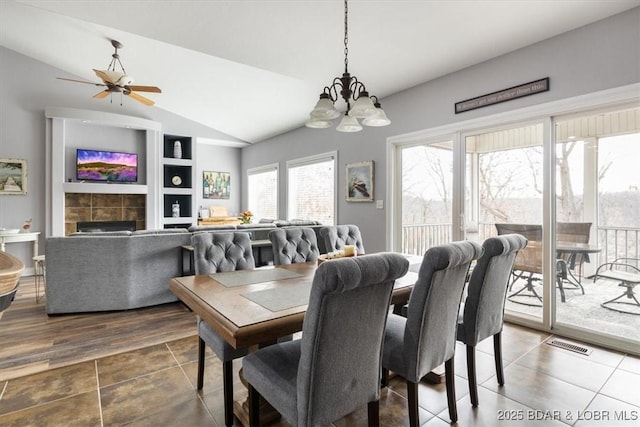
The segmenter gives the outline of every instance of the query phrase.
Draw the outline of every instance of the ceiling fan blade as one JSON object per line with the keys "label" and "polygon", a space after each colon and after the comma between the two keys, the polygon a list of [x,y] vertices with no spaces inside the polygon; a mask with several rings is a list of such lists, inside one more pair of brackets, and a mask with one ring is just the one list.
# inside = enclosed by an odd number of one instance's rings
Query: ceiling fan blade
{"label": "ceiling fan blade", "polygon": [[98,77],[102,79],[105,83],[108,83],[115,84],[110,77],[110,76],[103,71],[101,70],[93,69],[93,70]]}
{"label": "ceiling fan blade", "polygon": [[93,96],[93,98],[101,99],[104,98],[110,94],[111,93],[108,89],[103,91],[102,91]]}
{"label": "ceiling fan blade", "polygon": [[67,81],[76,82],[94,85],[97,86],[106,86],[106,85],[102,83],[98,83],[87,81],[72,79],[59,77],[55,77],[58,79]]}
{"label": "ceiling fan blade", "polygon": [[[151,106],[155,104],[155,102],[149,99],[134,92],[129,92],[128,95],[137,100],[148,106]],[[126,91],[125,94],[127,94]]]}
{"label": "ceiling fan blade", "polygon": [[147,92],[160,93],[161,93],[161,89],[157,87],[153,86],[152,86],[130,85],[132,86],[127,86],[127,88],[133,91]]}

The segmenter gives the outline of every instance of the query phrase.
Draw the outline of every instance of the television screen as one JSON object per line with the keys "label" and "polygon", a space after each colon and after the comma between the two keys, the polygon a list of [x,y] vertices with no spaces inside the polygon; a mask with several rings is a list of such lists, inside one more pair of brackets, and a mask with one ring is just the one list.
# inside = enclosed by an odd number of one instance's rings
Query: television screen
{"label": "television screen", "polygon": [[117,182],[137,182],[137,154],[133,153],[114,152],[84,149],[77,149],[77,169],[76,178],[79,180]]}

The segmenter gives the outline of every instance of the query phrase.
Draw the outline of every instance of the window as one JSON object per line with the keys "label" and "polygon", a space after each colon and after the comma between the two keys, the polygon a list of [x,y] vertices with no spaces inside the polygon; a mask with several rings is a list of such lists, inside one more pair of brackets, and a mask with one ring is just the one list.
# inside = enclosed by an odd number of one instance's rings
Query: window
{"label": "window", "polygon": [[287,162],[288,182],[288,196],[287,213],[288,219],[305,219],[316,220],[325,225],[335,225],[336,209],[336,165],[337,153],[333,152]]}
{"label": "window", "polygon": [[278,219],[278,163],[257,168],[247,170],[248,184],[248,209],[253,213],[256,220],[263,218]]}

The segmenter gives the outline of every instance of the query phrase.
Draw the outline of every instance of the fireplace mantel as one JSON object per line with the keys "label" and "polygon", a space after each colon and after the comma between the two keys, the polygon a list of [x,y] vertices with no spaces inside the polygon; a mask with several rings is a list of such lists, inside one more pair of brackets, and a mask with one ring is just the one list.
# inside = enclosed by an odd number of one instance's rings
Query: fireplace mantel
{"label": "fireplace mantel", "polygon": [[85,193],[116,194],[147,194],[148,189],[147,185],[127,184],[114,184],[94,183],[72,182],[65,182],[63,188],[65,193]]}

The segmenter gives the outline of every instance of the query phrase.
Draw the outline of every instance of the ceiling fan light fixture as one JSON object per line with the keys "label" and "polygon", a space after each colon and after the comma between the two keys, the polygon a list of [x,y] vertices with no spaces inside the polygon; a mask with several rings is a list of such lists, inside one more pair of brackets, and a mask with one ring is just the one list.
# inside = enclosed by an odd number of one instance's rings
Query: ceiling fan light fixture
{"label": "ceiling fan light fixture", "polygon": [[[112,59],[106,70],[93,69],[94,72],[101,81],[101,83],[58,77],[59,79],[105,87],[104,90],[93,96],[93,98],[102,99],[113,93],[120,93],[128,96],[148,106],[155,105],[153,101],[135,92],[144,92],[161,93],[160,88],[153,86],[133,85],[134,79],[127,74],[120,60],[118,50],[124,46],[116,40],[111,40],[111,44],[116,49],[112,55]],[[120,66],[120,70],[116,70],[116,64]]]}

